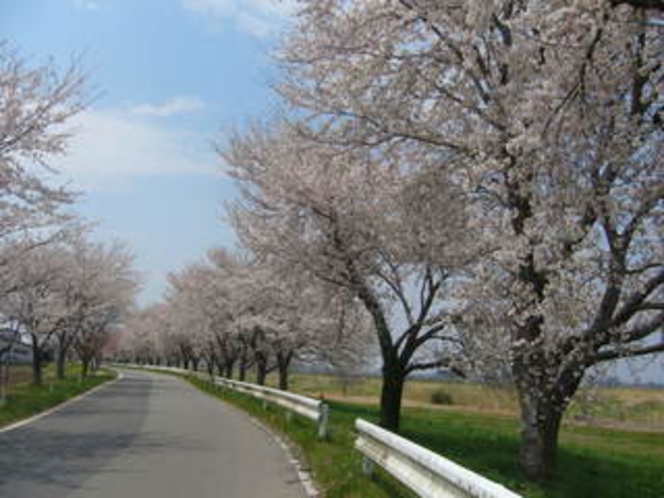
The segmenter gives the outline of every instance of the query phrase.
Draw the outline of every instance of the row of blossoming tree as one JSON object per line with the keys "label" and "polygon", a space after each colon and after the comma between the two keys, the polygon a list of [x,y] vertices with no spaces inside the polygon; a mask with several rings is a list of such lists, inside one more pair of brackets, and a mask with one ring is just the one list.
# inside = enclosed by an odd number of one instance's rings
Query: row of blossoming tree
{"label": "row of blossoming tree", "polygon": [[64,154],[69,134],[67,126],[71,117],[83,110],[86,104],[85,79],[76,62],[68,71],[60,72],[51,64],[33,68],[5,42],[0,42],[0,319],[3,341],[0,353],[6,359],[18,342],[32,347],[33,383],[42,384],[42,368],[45,358],[52,356],[56,359],[58,377],[64,378],[67,359],[76,354],[83,364],[83,373],[87,374],[89,366],[99,360],[112,331],[132,304],[138,277],[132,269],[132,257],[121,244],[101,244],[90,241],[90,228],[68,210],[79,194],[59,185],[57,173],[50,164],[53,157]]}
{"label": "row of blossoming tree", "polygon": [[[223,369],[244,363],[249,349],[262,382],[261,354],[268,349],[275,360],[297,342],[332,344],[326,337],[344,314],[344,303],[363,308],[355,316],[369,317],[382,362],[381,425],[393,430],[399,429],[403,384],[410,373],[444,367],[469,377],[510,380],[519,396],[522,426],[521,465],[535,480],[553,477],[561,418],[587,372],[603,362],[664,352],[660,333],[664,324],[663,163],[664,74],[661,2],[604,0],[505,0],[450,2],[427,0],[303,0],[296,20],[277,53],[282,75],[276,87],[286,106],[278,116],[238,133],[218,148],[242,192],[228,208],[228,216],[252,262],[240,263],[218,254],[173,276],[168,304],[151,318],[170,315],[161,346],[173,351],[195,350]],[[141,340],[148,344],[151,327],[147,326]],[[280,334],[290,337],[283,351]]]}
{"label": "row of blossoming tree", "polygon": [[239,380],[246,381],[250,370],[254,373],[256,383],[264,386],[268,372],[277,371],[280,389],[288,390],[288,375],[294,361],[324,363],[331,367],[353,368],[370,342],[369,327],[358,307],[345,295],[325,286],[316,285],[293,272],[279,272],[277,268],[260,261],[236,255],[222,249],[210,250],[205,259],[170,275],[166,301],[137,312],[126,322],[124,338],[116,354],[119,359],[145,364],[178,366],[196,371],[205,368],[209,373],[231,378],[237,373]]}

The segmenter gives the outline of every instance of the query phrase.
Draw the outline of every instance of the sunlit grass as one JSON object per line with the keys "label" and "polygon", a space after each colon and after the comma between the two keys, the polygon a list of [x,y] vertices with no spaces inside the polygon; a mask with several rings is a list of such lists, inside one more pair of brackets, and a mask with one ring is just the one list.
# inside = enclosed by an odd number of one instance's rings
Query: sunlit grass
{"label": "sunlit grass", "polygon": [[[625,387],[612,388],[602,387],[593,389],[591,400],[585,400],[580,395],[567,411],[566,423],[603,426],[609,426],[617,428],[651,430],[664,430],[664,389],[631,388]],[[475,383],[412,379],[407,381],[404,392],[404,405],[408,407],[425,406],[434,406],[446,410],[470,412],[484,412],[518,416],[518,402],[514,389],[509,386],[498,386]],[[293,374],[291,378],[291,390],[311,396],[360,403],[378,403],[381,381],[377,377],[359,377],[345,380],[331,375]],[[432,402],[437,393],[443,393],[452,401],[438,404]],[[276,376],[270,376],[267,381],[271,385],[276,385]]]}

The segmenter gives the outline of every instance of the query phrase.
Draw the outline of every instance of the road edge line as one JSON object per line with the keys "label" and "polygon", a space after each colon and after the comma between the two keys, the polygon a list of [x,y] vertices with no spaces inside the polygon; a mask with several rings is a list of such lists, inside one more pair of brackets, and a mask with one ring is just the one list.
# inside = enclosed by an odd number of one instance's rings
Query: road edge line
{"label": "road edge line", "polygon": [[308,498],[317,498],[320,494],[314,483],[315,482],[312,478],[311,473],[305,470],[301,460],[297,458],[291,448],[295,444],[290,442],[286,435],[282,435],[268,426],[258,419],[243,410],[238,409],[248,417],[251,423],[268,434],[280,447],[284,452],[289,462],[294,468],[299,481],[304,489],[305,493]]}
{"label": "road edge line", "polygon": [[171,377],[175,377],[218,402],[247,417],[250,423],[270,436],[273,440],[282,450],[287,458],[288,462],[294,469],[299,482],[302,487],[307,498],[318,498],[321,494],[317,488],[311,473],[304,469],[304,465],[291,448],[298,446],[291,442],[286,435],[283,435],[274,430],[255,417],[239,407],[214,395],[212,392],[207,392],[190,382],[183,375],[175,374]]}
{"label": "road edge line", "polygon": [[0,434],[14,430],[33,423],[58,411],[104,388],[114,384],[124,378],[123,373],[117,370],[113,370],[118,374],[116,378],[110,381],[105,382],[100,385],[95,387],[76,396],[68,399],[44,411],[38,413],[29,418],[20,420],[9,425],[0,428]]}

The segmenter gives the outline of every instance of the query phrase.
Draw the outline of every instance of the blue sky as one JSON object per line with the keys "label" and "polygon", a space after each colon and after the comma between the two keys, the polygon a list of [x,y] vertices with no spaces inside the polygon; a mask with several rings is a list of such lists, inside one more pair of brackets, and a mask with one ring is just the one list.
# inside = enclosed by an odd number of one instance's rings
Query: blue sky
{"label": "blue sky", "polygon": [[91,106],[72,121],[76,132],[66,157],[59,158],[53,163],[72,186],[85,192],[77,209],[85,218],[100,221],[95,236],[104,239],[118,238],[126,241],[135,253],[139,270],[144,273],[144,289],[140,298],[142,305],[158,301],[165,286],[165,274],[201,257],[212,245],[234,245],[233,231],[222,221],[223,202],[234,196],[233,183],[223,174],[223,162],[213,153],[212,143],[232,129],[270,112],[277,100],[269,88],[276,74],[269,56],[281,29],[285,27],[293,5],[273,0],[0,0],[0,39],[5,39],[34,65],[44,64],[52,57],[58,67],[64,68],[79,55],[89,78],[89,95],[99,95]]}

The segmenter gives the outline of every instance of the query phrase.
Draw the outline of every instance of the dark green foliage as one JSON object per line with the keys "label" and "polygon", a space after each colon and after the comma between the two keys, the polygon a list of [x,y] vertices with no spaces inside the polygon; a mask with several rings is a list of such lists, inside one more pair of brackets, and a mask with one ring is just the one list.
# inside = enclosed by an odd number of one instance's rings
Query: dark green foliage
{"label": "dark green foliage", "polygon": [[437,390],[432,392],[430,396],[430,400],[432,404],[437,405],[453,405],[453,400],[452,396],[448,393],[442,390]]}

